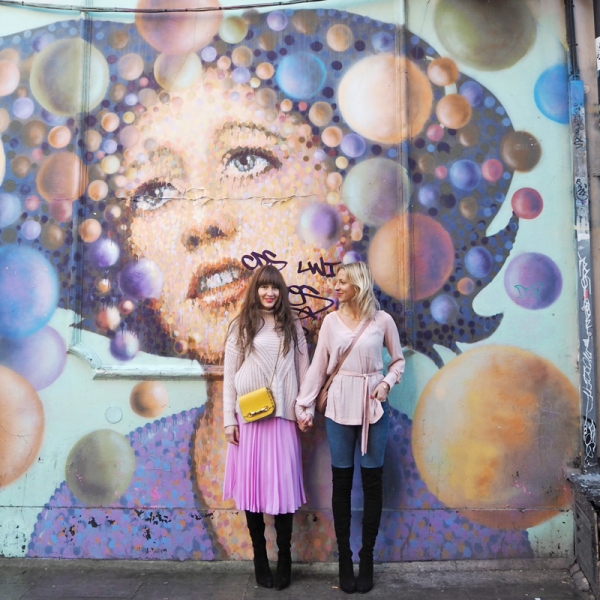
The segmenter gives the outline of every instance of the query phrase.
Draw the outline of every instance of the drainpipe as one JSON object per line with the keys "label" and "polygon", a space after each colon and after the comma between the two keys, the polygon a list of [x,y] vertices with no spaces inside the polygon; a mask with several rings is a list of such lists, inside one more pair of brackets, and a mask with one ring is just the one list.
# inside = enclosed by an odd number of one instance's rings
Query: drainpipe
{"label": "drainpipe", "polygon": [[[597,425],[594,334],[592,285],[592,253],[590,235],[590,194],[588,169],[584,95],[583,83],[580,78],[577,56],[573,0],[564,0],[565,6],[567,44],[569,49],[569,76],[568,85],[572,149],[573,179],[573,191],[578,272],[577,284],[578,292],[579,371],[581,404],[582,472],[596,471],[598,467],[597,450]],[[600,0],[594,0],[595,24],[599,19]],[[599,40],[596,36],[596,48],[598,48]],[[600,29],[596,28],[597,37]]]}

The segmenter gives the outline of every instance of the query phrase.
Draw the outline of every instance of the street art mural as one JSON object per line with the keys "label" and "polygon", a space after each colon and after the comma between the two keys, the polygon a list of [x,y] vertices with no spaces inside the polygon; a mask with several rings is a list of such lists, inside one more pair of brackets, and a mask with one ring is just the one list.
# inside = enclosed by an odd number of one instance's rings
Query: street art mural
{"label": "street art mural", "polygon": [[[0,433],[0,552],[7,556],[205,560],[250,558],[244,519],[221,496],[226,444],[222,431],[220,366],[226,331],[252,270],[268,262],[281,270],[312,347],[323,315],[335,308],[331,283],[336,265],[364,259],[373,267],[381,306],[395,318],[408,359],[406,378],[392,395],[393,415],[384,471],[384,518],[376,556],[384,561],[547,556],[569,553],[571,516],[563,468],[577,459],[579,415],[575,367],[576,344],[575,267],[569,198],[567,73],[561,40],[542,26],[532,4],[504,1],[439,0],[430,7],[378,3],[307,9],[220,11],[217,2],[181,1],[181,8],[212,7],[214,11],[186,13],[89,14],[86,18],[65,20],[63,14],[24,32],[21,24],[0,39],[0,402],[3,424]],[[299,560],[332,560],[336,550],[331,514],[328,453],[322,423],[302,440],[308,505],[296,514],[294,553]],[[355,485],[354,509],[361,514],[361,488]],[[161,8],[160,2],[140,0],[139,9]],[[113,373],[113,380],[92,379],[95,371]],[[186,379],[192,366],[199,379]]]}

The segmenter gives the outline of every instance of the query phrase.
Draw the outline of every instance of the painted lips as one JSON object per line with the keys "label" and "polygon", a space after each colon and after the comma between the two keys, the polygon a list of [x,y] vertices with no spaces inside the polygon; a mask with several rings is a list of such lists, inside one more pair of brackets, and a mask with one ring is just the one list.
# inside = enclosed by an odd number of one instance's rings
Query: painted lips
{"label": "painted lips", "polygon": [[245,291],[247,279],[251,278],[252,272],[245,268],[237,259],[211,265],[202,265],[196,272],[190,284],[188,299],[195,299],[204,304],[218,306],[234,302],[240,298]]}

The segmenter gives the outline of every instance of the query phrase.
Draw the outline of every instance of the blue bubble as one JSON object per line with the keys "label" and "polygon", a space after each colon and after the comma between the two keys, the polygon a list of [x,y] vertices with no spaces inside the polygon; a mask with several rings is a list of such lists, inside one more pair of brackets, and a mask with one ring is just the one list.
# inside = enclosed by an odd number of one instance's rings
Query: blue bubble
{"label": "blue bubble", "polygon": [[283,11],[273,11],[268,14],[267,19],[267,23],[270,29],[274,31],[280,31],[284,30],[287,26],[288,22],[288,18]]}
{"label": "blue bubble", "polygon": [[483,97],[483,90],[482,86],[478,83],[474,81],[468,81],[461,85],[459,91],[460,95],[466,98],[469,103],[472,107],[475,107],[482,103]]}
{"label": "blue bubble", "polygon": [[487,96],[484,101],[484,105],[488,108],[490,108],[494,106],[496,102],[496,100],[494,97],[490,96]]}
{"label": "blue bubble", "polygon": [[474,247],[469,250],[465,256],[465,266],[467,270],[473,277],[480,278],[487,277],[491,271],[493,266],[493,258],[490,252],[485,247]]}
{"label": "blue bubble", "polygon": [[568,76],[566,67],[563,65],[555,65],[543,71],[536,82],[534,89],[534,99],[537,106],[541,113],[548,118],[558,123],[565,124],[569,124],[568,87]]}
{"label": "blue bubble", "polygon": [[31,335],[45,326],[51,318],[56,308],[59,294],[59,284],[55,269],[43,255],[31,248],[11,246],[2,246],[0,250],[0,336],[12,339],[22,338]]}
{"label": "blue bubble", "polygon": [[422,186],[418,193],[418,199],[420,203],[424,206],[428,208],[438,208],[440,195],[438,190],[435,186],[430,184],[425,184],[427,185]]}
{"label": "blue bubble", "polygon": [[233,71],[231,76],[234,82],[239,84],[243,84],[249,81],[251,77],[251,73],[247,68],[243,67],[236,67]]}
{"label": "blue bubble", "polygon": [[308,99],[314,96],[323,86],[326,78],[326,69],[322,61],[316,55],[306,52],[299,52],[284,57],[278,67],[276,74],[276,81],[283,93],[296,100]]}
{"label": "blue bubble", "polygon": [[441,294],[434,299],[431,304],[431,314],[435,321],[441,324],[448,324],[454,321],[458,313],[459,307],[455,299],[447,294]]}
{"label": "blue bubble", "polygon": [[449,171],[450,179],[453,185],[459,189],[465,191],[472,191],[478,186],[481,179],[481,171],[479,166],[471,160],[463,159],[453,164]]}
{"label": "blue bubble", "polygon": [[395,50],[395,37],[391,34],[384,32],[380,31],[373,35],[371,42],[373,47],[376,52],[391,52]]}
{"label": "blue bubble", "polygon": [[103,151],[107,154],[113,154],[117,149],[118,144],[117,144],[116,140],[112,139],[107,139],[102,143],[102,147]]}
{"label": "blue bubble", "polygon": [[16,196],[6,193],[0,193],[0,229],[11,225],[17,220],[21,213],[21,202]]}

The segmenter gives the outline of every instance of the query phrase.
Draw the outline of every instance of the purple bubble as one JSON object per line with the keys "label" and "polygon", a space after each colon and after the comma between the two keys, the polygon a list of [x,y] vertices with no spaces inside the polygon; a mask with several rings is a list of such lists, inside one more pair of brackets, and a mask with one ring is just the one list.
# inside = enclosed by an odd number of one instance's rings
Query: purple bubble
{"label": "purple bubble", "polygon": [[233,70],[232,74],[232,78],[236,83],[241,84],[247,83],[251,77],[251,73],[247,68],[243,67],[238,67]]}
{"label": "purple bubble", "polygon": [[113,154],[117,149],[118,145],[115,139],[107,139],[102,143],[102,147],[103,151],[107,154]]}
{"label": "purple bubble", "polygon": [[212,46],[206,46],[206,47],[202,49],[200,55],[203,61],[208,62],[214,62],[217,57],[217,50]]}
{"label": "purple bubble", "polygon": [[342,226],[342,220],[337,210],[333,207],[326,204],[317,204],[310,204],[301,215],[299,225],[301,236],[308,242],[324,249],[328,248],[338,241]]}
{"label": "purple bubble", "polygon": [[372,36],[371,42],[373,47],[376,52],[391,52],[395,50],[395,38],[392,34],[385,32],[378,32]]}
{"label": "purple bubble", "polygon": [[30,117],[33,113],[35,108],[34,102],[28,97],[17,98],[13,104],[12,109],[14,116],[20,119],[26,119]]}
{"label": "purple bubble", "polygon": [[485,247],[474,247],[469,250],[465,256],[465,266],[467,270],[473,277],[480,278],[487,277],[491,271],[493,266],[493,258],[490,252]]}
{"label": "purple bubble", "polygon": [[482,103],[484,93],[482,86],[478,83],[474,81],[467,81],[460,86],[459,92],[469,103],[473,107],[475,107]]}
{"label": "purple bubble", "polygon": [[33,240],[39,237],[41,230],[41,226],[39,222],[32,219],[28,219],[22,224],[21,229],[21,234],[25,239],[29,240]]}
{"label": "purple bubble", "polygon": [[51,113],[45,109],[42,109],[41,113],[42,117],[48,124],[55,125],[60,125],[66,122],[66,118],[55,115]]}
{"label": "purple bubble", "polygon": [[314,158],[317,162],[321,162],[327,158],[327,155],[324,150],[320,149],[317,149],[314,154]]}
{"label": "purple bubble", "polygon": [[59,286],[56,271],[50,262],[39,252],[30,248],[11,245],[0,247],[0,336],[12,339],[27,337],[43,328],[51,318],[56,309],[59,293]]}
{"label": "purple bubble", "polygon": [[475,162],[465,159],[464,160],[460,160],[453,164],[449,171],[451,183],[457,188],[464,191],[473,191],[478,185],[481,179],[481,171],[479,166]]}
{"label": "purple bubble", "polygon": [[93,265],[99,268],[105,268],[113,266],[118,261],[120,254],[119,245],[109,238],[101,238],[89,246],[88,251],[87,249],[89,259]]}
{"label": "purple bubble", "polygon": [[47,46],[55,41],[55,37],[51,34],[47,32],[43,32],[35,37],[32,42],[32,46],[35,52],[39,52]]}
{"label": "purple bubble", "polygon": [[424,206],[428,208],[435,208],[439,206],[439,201],[440,195],[439,191],[435,186],[430,184],[426,184],[419,189],[418,195],[418,199],[420,203]]}
{"label": "purple bubble", "polygon": [[0,364],[14,371],[23,377],[37,390],[41,390],[52,384],[63,372],[66,362],[66,346],[60,334],[53,328],[46,326],[32,335],[19,339],[1,339],[0,344]]}
{"label": "purple bubble", "polygon": [[130,106],[134,106],[138,103],[138,98],[137,94],[133,93],[132,93],[125,95],[124,101],[126,105]]}
{"label": "purple bubble", "polygon": [[143,300],[149,298],[158,298],[162,291],[164,281],[164,277],[157,264],[147,258],[142,258],[137,261],[128,262],[119,274],[118,279],[119,286],[125,295],[136,300]]}
{"label": "purple bubble", "polygon": [[5,193],[0,193],[0,228],[8,227],[17,220],[21,213],[21,203],[17,197],[11,194]]}
{"label": "purple bubble", "polygon": [[526,309],[535,310],[546,308],[556,301],[562,291],[562,277],[559,269],[555,262],[546,255],[538,253],[525,253],[515,257],[508,265],[504,278],[504,284],[506,292],[513,302]]}
{"label": "purple bubble", "polygon": [[342,260],[343,264],[349,264],[357,262],[360,262],[362,259],[361,255],[358,252],[354,251],[349,251],[347,252],[346,252]]}
{"label": "purple bubble", "polygon": [[353,133],[344,136],[341,142],[340,147],[343,153],[350,158],[355,158],[361,156],[366,151],[366,142],[360,135]]}
{"label": "purple bubble", "polygon": [[288,23],[288,19],[286,15],[281,11],[273,11],[268,14],[267,19],[267,23],[270,28],[274,31],[281,31],[286,28]]}
{"label": "purple bubble", "polygon": [[447,294],[441,294],[434,299],[431,304],[431,313],[436,322],[443,324],[448,324],[453,322],[458,314],[459,308],[458,304],[454,298]]}
{"label": "purple bubble", "polygon": [[139,351],[139,339],[132,333],[128,331],[118,331],[111,340],[110,345],[111,354],[117,359],[123,361],[127,361],[133,359]]}

